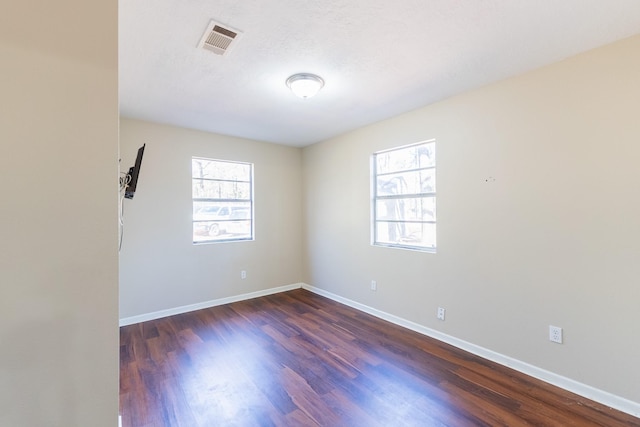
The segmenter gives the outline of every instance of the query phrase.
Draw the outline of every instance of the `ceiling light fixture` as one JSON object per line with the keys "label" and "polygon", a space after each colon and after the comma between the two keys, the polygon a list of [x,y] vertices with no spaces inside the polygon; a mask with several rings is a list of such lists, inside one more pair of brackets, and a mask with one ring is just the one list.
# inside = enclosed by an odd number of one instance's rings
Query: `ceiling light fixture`
{"label": "ceiling light fixture", "polygon": [[324,80],[320,77],[316,75],[307,73],[299,73],[291,76],[286,80],[286,84],[296,96],[306,99],[312,97],[317,94],[320,89],[324,86]]}

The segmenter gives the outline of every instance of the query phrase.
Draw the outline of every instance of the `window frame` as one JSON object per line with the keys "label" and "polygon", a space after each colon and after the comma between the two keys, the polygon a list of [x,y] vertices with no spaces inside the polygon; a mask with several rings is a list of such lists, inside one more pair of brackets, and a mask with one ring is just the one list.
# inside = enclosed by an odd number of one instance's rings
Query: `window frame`
{"label": "window frame", "polygon": [[[437,253],[437,224],[436,207],[437,189],[435,183],[432,191],[392,195],[378,195],[378,177],[387,175],[388,176],[429,170],[433,170],[433,177],[437,183],[437,178],[436,174],[437,168],[436,139],[429,139],[420,142],[394,147],[378,151],[372,154],[371,159],[371,244],[375,246],[410,250],[431,253]],[[390,200],[403,200],[416,199],[419,198],[433,198],[433,220],[418,219],[412,220],[405,219],[396,221],[379,218],[377,205],[379,201]],[[385,241],[380,241],[378,234],[378,223],[391,223],[395,222],[401,224],[433,224],[433,246],[429,246],[406,243],[392,243]],[[433,165],[429,166],[406,169],[395,170],[381,173],[378,169],[378,156],[383,155],[387,153],[409,149],[423,145],[425,146],[433,144]]]}
{"label": "window frame", "polygon": [[[192,220],[192,241],[194,245],[248,241],[255,241],[255,234],[254,195],[254,163],[239,161],[208,158],[197,156],[191,156],[191,190]],[[249,167],[249,175],[248,179],[219,178],[207,178],[195,176],[194,163],[195,160],[213,163],[232,164],[245,165]],[[194,186],[195,180],[203,182],[230,183],[248,184],[249,190],[248,198],[196,197]],[[247,237],[245,234],[240,237],[229,237],[229,236],[218,238],[217,235],[212,237],[196,240],[196,224],[213,223],[219,224],[224,223],[230,224],[245,221],[250,221],[250,233]],[[202,219],[196,219],[196,204],[204,204],[211,203],[214,210],[216,204],[221,205],[215,213],[227,208],[228,218]],[[249,218],[232,218],[234,212],[244,211],[249,210]],[[234,208],[233,204],[245,204],[249,204],[248,208],[240,206]]]}

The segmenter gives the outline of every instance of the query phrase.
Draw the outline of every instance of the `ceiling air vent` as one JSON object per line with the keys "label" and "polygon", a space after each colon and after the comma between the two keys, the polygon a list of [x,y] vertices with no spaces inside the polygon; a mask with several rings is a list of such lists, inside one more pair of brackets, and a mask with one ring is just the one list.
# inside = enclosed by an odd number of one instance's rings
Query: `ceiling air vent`
{"label": "ceiling air vent", "polygon": [[223,55],[228,52],[235,45],[242,34],[240,31],[231,28],[227,26],[224,26],[212,20],[209,24],[199,43],[198,47],[200,47],[211,51],[219,55]]}

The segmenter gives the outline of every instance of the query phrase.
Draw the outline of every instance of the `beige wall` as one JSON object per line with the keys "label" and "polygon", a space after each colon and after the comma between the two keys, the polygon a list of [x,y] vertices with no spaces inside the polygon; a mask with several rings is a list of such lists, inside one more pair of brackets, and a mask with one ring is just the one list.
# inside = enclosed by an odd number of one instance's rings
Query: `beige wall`
{"label": "beige wall", "polygon": [[[251,293],[300,282],[302,276],[301,149],[253,141],[122,118],[120,138],[123,171],[133,164],[138,147],[147,143],[136,194],[133,199],[124,201],[124,233],[120,261],[120,317],[124,318]],[[255,241],[192,245],[191,160],[192,156],[254,163],[255,217]],[[247,270],[247,279],[240,279],[240,270]]]}
{"label": "beige wall", "polygon": [[[303,149],[306,282],[322,289],[635,402],[640,402],[640,285],[640,37],[635,37],[524,75],[465,94]],[[370,156],[375,151],[432,138],[437,139],[438,251],[432,254],[370,246]],[[560,345],[547,341],[549,324],[564,327],[565,343]],[[447,308],[447,321],[436,321],[436,307]],[[378,292],[369,291],[370,280],[377,280]]]}
{"label": "beige wall", "polygon": [[0,426],[43,426],[112,427],[117,425],[118,399],[117,153],[118,147],[117,62],[117,2],[87,3],[62,0],[58,2],[36,1],[14,2],[0,14],[0,56],[2,60],[0,84],[0,173],[2,177],[2,200],[0,206]]}

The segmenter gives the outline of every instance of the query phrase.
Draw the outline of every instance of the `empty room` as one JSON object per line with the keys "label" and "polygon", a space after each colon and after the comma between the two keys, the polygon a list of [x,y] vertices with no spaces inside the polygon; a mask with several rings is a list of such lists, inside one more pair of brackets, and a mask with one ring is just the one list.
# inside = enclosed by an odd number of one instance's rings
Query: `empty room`
{"label": "empty room", "polygon": [[640,426],[640,134],[640,2],[627,0],[352,1],[302,2],[127,0],[94,4],[65,0],[55,4],[31,0],[4,16],[0,39],[3,60],[2,169],[4,179],[0,329],[0,425],[104,427],[217,426]]}
{"label": "empty room", "polygon": [[[548,424],[605,425],[625,422],[589,413],[565,418],[572,407],[590,404],[561,395],[553,404],[536,392],[546,383],[636,416],[640,399],[637,242],[638,232],[637,120],[640,37],[628,37],[638,30],[638,7],[626,2],[553,5],[549,3],[408,2],[402,6],[380,3],[271,4],[269,8],[225,4],[180,6],[168,2],[150,9],[124,1],[120,10],[120,143],[123,166],[133,165],[139,146],[146,145],[135,197],[124,200],[123,239],[120,255],[121,409],[124,425],[483,425]],[[422,335],[448,344],[482,358],[467,366],[420,341]],[[503,383],[525,380],[486,378],[505,366],[543,381],[513,391]],[[303,99],[292,93],[297,79],[319,84],[318,93]],[[439,373],[441,363],[457,363],[453,374]],[[394,338],[397,325],[416,334]],[[518,401],[518,392],[533,396],[534,403]]]}

